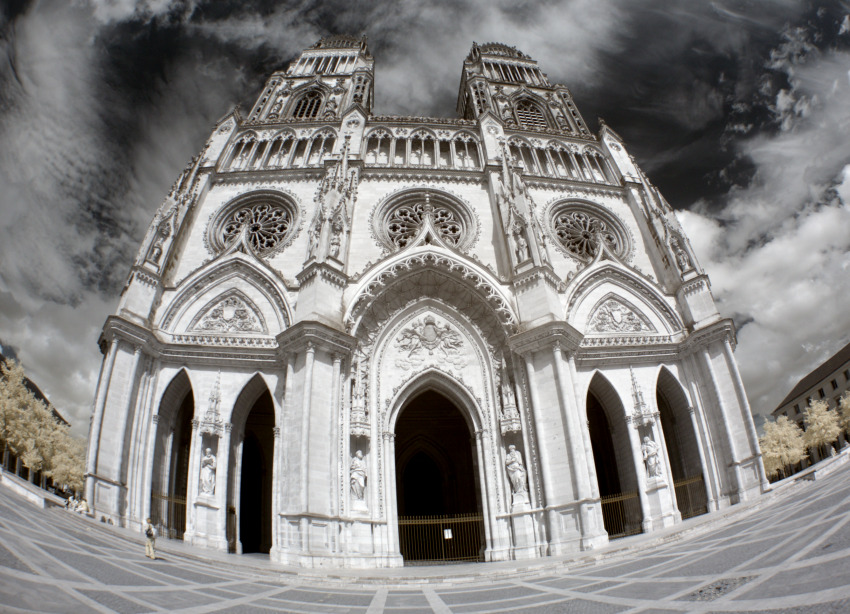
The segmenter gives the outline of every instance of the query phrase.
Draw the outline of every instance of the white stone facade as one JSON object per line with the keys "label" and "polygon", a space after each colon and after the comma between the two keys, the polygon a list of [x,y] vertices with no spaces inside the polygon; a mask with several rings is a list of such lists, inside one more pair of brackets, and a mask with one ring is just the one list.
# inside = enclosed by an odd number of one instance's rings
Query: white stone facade
{"label": "white stone facade", "polygon": [[696,477],[709,512],[757,495],[767,487],[750,410],[733,355],[735,329],[717,313],[708,281],[670,207],[635,164],[618,135],[604,125],[597,136],[589,133],[566,87],[552,84],[527,55],[501,44],[474,45],[463,66],[457,119],[372,116],[373,61],[363,40],[335,36],[305,51],[287,70],[274,73],[248,116],[232,112],[220,121],[199,156],[184,171],[153,220],[114,314],[107,320],[101,341],[104,358],[90,433],[85,493],[97,516],[137,529],[148,515],[170,533],[198,546],[233,551],[268,551],[273,561],[308,566],[396,566],[412,545],[402,536],[400,516],[468,514],[478,519],[481,543],[472,549],[480,560],[531,558],[598,547],[620,529],[602,513],[612,496],[629,492],[636,511],[618,510],[636,531],[651,531],[682,520],[674,485]]}

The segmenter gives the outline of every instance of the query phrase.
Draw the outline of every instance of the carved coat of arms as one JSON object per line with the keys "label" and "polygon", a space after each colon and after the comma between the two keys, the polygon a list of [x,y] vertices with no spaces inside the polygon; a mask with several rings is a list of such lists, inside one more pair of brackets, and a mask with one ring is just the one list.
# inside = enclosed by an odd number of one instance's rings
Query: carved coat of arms
{"label": "carved coat of arms", "polygon": [[428,315],[422,320],[416,320],[411,325],[400,332],[395,342],[400,354],[396,361],[396,366],[405,370],[418,366],[427,361],[447,362],[458,368],[465,366],[466,358],[463,354],[463,337],[448,324],[439,325],[433,316]]}

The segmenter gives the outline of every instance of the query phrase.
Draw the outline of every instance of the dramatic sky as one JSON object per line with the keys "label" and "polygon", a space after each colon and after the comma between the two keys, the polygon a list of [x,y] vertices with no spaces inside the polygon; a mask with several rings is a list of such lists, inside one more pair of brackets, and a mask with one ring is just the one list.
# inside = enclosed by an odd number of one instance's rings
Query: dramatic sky
{"label": "dramatic sky", "polygon": [[270,72],[287,64],[299,50],[332,33],[367,34],[376,63],[376,113],[453,116],[461,65],[473,41],[510,43],[535,58],[552,80],[570,87],[586,120],[594,129],[600,116],[625,139],[630,152],[675,207],[710,278],[719,307],[738,327],[737,357],[754,412],[769,413],[799,378],[850,340],[850,2],[786,0],[645,0],[432,0],[267,2],[263,1],[0,0],[0,345],[20,358],[28,372],[80,434],[85,434],[101,358],[95,342],[105,319],[114,308],[144,230],[179,172],[201,147],[217,119],[238,103],[248,108]]}

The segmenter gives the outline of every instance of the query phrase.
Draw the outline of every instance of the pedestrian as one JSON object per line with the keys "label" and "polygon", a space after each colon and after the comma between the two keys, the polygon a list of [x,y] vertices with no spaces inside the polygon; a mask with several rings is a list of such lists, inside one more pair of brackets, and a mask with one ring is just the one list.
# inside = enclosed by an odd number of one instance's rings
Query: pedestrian
{"label": "pedestrian", "polygon": [[156,560],[155,548],[156,530],[151,523],[151,519],[147,518],[144,532],[146,539],[146,557]]}

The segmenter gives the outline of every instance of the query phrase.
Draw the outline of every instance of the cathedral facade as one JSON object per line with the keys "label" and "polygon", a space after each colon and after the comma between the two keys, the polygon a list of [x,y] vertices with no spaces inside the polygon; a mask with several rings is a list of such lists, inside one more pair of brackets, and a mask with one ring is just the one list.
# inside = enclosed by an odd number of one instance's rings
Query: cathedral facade
{"label": "cathedral facade", "polygon": [[531,57],[505,44],[474,44],[462,67],[456,119],[372,115],[374,64],[364,38],[325,38],[270,78],[247,116],[235,110],[218,123],[203,149],[180,176],[150,225],[114,314],[107,319],[100,342],[104,356],[89,437],[85,494],[97,517],[136,529],[150,516],[165,535],[202,547],[234,552],[269,552],[271,560],[300,566],[396,566],[412,560],[500,560],[542,557],[596,548],[619,536],[657,530],[756,496],[767,488],[755,430],[735,360],[733,324],[717,313],[710,286],[672,209],[630,157],[620,137],[606,125],[591,134],[565,85],[552,84]]}

